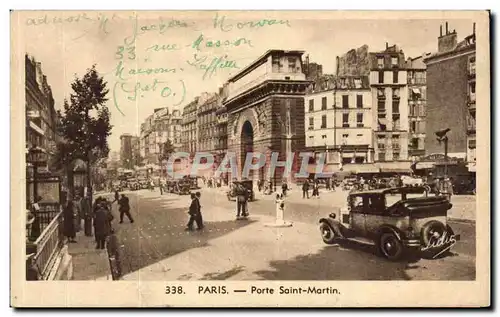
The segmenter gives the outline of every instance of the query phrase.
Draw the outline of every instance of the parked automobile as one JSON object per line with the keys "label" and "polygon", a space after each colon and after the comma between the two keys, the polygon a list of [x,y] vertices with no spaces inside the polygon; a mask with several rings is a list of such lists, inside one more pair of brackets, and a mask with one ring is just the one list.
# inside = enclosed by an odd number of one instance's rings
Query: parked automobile
{"label": "parked automobile", "polygon": [[349,194],[347,201],[347,206],[319,220],[321,236],[325,243],[330,244],[347,239],[355,239],[374,243],[378,252],[386,258],[395,261],[412,252],[422,252],[426,255],[437,256],[448,250],[460,239],[460,235],[455,235],[452,229],[447,222],[447,211],[453,207],[445,197],[429,197],[422,187],[404,187],[362,191]]}

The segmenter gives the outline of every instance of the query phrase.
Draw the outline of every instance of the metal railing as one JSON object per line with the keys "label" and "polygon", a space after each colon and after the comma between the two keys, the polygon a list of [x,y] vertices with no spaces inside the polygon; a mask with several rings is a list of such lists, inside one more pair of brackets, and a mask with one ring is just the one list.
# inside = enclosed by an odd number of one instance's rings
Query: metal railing
{"label": "metal railing", "polygon": [[49,277],[51,266],[64,243],[63,222],[63,211],[59,209],[59,211],[48,224],[44,226],[40,235],[33,243],[28,243],[30,247],[36,252],[32,262],[36,267],[43,281]]}

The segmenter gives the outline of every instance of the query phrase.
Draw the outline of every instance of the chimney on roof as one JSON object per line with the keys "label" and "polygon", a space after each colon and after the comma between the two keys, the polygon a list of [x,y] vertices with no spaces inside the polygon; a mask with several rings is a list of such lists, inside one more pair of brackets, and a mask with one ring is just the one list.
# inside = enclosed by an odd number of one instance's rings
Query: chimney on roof
{"label": "chimney on roof", "polygon": [[442,25],[440,25],[440,37],[444,36],[443,35],[442,30]]}
{"label": "chimney on roof", "polygon": [[386,49],[390,48],[389,47],[388,42],[386,42]]}
{"label": "chimney on roof", "polygon": [[446,20],[445,25],[445,34],[447,35],[449,33],[448,28],[448,23]]}

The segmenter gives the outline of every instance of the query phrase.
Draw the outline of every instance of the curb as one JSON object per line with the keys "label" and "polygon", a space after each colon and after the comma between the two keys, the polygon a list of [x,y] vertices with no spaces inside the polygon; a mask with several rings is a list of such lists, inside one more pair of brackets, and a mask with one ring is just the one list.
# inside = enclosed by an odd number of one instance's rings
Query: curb
{"label": "curb", "polygon": [[448,219],[449,221],[462,223],[475,224],[476,222],[476,220],[467,219],[457,218],[451,218],[449,217]]}

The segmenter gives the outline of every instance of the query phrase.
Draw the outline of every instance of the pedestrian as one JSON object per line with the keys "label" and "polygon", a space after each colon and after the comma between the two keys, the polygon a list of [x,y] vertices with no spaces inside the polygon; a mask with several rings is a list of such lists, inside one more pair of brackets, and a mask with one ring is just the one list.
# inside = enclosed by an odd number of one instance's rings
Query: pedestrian
{"label": "pedestrian", "polygon": [[75,221],[75,208],[73,199],[71,193],[68,193],[67,199],[66,203],[64,207],[63,218],[63,226],[64,236],[67,237],[69,243],[76,243],[75,236],[76,238]]}
{"label": "pedestrian", "polygon": [[303,196],[303,200],[307,195],[307,199],[309,199],[309,181],[306,179],[302,186]]}
{"label": "pedestrian", "polygon": [[110,211],[107,207],[107,202],[100,200],[97,206],[96,211],[94,215],[94,228],[96,239],[96,249],[105,249],[105,244],[106,238],[111,232],[111,222],[114,218]]}
{"label": "pedestrian", "polygon": [[197,227],[197,229],[200,230],[204,227],[203,226],[200,222],[201,218],[199,214],[200,214],[200,205],[199,201],[194,193],[191,193],[191,202],[188,213],[190,216],[187,226],[186,231],[192,231],[193,229],[193,225],[196,221]]}
{"label": "pedestrian", "polygon": [[240,215],[243,215],[245,218],[246,212],[245,210],[246,206],[247,192],[246,188],[242,185],[240,184],[236,184],[235,190],[236,194],[237,206],[237,219],[240,219]]}
{"label": "pedestrian", "polygon": [[196,198],[198,201],[198,213],[197,218],[198,216],[198,220],[197,224],[199,224],[198,228],[199,227],[203,228],[204,227],[202,214],[201,211],[201,194],[200,192],[196,192]]}
{"label": "pedestrian", "polygon": [[90,198],[90,193],[87,193],[87,196],[83,197],[80,202],[80,211],[82,215],[82,217],[84,221],[84,232],[85,236],[92,236],[92,222],[93,212],[91,207]]}
{"label": "pedestrian", "polygon": [[79,194],[76,194],[75,197],[75,207],[76,211],[75,216],[75,228],[76,232],[80,232],[81,230],[81,222],[82,218],[81,216],[81,212],[80,207],[81,209],[81,205],[80,203],[82,198],[81,198]]}
{"label": "pedestrian", "polygon": [[282,187],[282,192],[284,197],[286,197],[287,192],[288,188],[288,186],[286,180],[283,180]]}
{"label": "pedestrian", "polygon": [[41,225],[40,220],[41,217],[40,212],[41,208],[39,204],[42,200],[42,196],[37,196],[34,202],[31,207],[31,212],[34,218],[32,223],[31,226],[30,238],[34,241],[41,235]]}
{"label": "pedestrian", "polygon": [[130,222],[130,223],[134,223],[134,221],[131,215],[130,211],[129,198],[123,194],[122,193],[121,197],[118,202],[120,215],[120,222],[118,223],[123,223],[124,214],[125,215],[126,215]]}
{"label": "pedestrian", "polygon": [[329,191],[331,190],[331,178],[328,178],[325,180],[326,190]]}
{"label": "pedestrian", "polygon": [[319,199],[319,184],[318,180],[315,180],[313,184],[312,198],[313,197],[315,197]]}
{"label": "pedestrian", "polygon": [[118,190],[115,190],[114,197],[114,199],[112,203],[117,202],[118,202],[120,197],[119,192]]}

